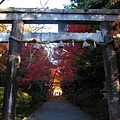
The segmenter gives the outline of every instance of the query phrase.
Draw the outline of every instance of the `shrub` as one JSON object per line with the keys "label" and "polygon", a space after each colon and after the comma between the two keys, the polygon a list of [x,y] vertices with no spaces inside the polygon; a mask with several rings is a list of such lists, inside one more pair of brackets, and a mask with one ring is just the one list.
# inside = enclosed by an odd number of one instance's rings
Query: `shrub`
{"label": "shrub", "polygon": [[95,88],[96,89],[92,89],[84,91],[82,94],[78,95],[77,105],[78,104],[80,106],[90,106],[94,104],[96,101],[97,103],[99,99],[100,100],[103,96],[99,89]]}
{"label": "shrub", "polygon": [[109,114],[108,110],[109,112],[108,107],[108,102],[106,98],[104,98],[99,101],[97,107],[98,105],[98,116],[99,120],[109,120]]}
{"label": "shrub", "polygon": [[[16,105],[17,109],[22,110],[30,107],[30,103],[32,100],[30,95],[26,93],[19,90],[17,93],[17,107]],[[3,105],[4,91],[4,87],[0,87],[0,110],[1,110]]]}
{"label": "shrub", "polygon": [[[17,93],[17,101],[16,108],[16,112],[20,114],[23,114],[25,110],[27,110],[30,106],[31,100],[32,102],[32,97],[28,94],[19,90]],[[3,104],[4,92],[4,87],[0,87],[0,120],[1,118]],[[20,120],[22,119],[16,118],[18,120],[18,119]]]}
{"label": "shrub", "polygon": [[[0,116],[1,116],[2,112],[3,101],[4,93],[4,87],[0,87]],[[0,117],[0,118],[1,118],[1,117]]]}
{"label": "shrub", "polygon": [[19,90],[17,93],[17,105],[16,106],[17,112],[20,112],[25,110],[29,108],[30,106],[31,100],[32,102],[32,97],[27,93],[23,92]]}
{"label": "shrub", "polygon": [[3,103],[2,100],[3,102],[4,91],[4,87],[0,87],[0,109]]}
{"label": "shrub", "polygon": [[34,104],[39,103],[43,101],[44,101],[45,97],[40,93],[34,92],[30,92],[30,94],[32,97],[32,102],[33,104],[36,103]]}
{"label": "shrub", "polygon": [[73,102],[77,105],[79,99],[79,95],[83,93],[83,90],[79,89],[73,94]]}

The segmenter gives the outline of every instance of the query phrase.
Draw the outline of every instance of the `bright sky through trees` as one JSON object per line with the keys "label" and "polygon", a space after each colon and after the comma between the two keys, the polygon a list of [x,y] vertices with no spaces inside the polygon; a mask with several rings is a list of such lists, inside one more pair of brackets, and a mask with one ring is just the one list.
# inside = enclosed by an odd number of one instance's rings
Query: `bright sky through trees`
{"label": "bright sky through trees", "polygon": [[68,5],[70,2],[70,0],[7,0],[3,2],[0,6],[1,7],[17,7],[22,8],[20,7],[25,8],[34,8],[38,7],[41,8],[41,6],[44,7],[54,8],[58,8],[61,9],[59,8],[63,9],[64,8],[63,4]]}

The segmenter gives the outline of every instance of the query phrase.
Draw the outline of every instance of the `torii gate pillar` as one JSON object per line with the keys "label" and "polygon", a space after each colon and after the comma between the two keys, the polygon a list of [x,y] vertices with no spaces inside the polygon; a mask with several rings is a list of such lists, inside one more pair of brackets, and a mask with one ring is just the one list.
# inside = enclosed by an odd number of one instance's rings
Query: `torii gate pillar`
{"label": "torii gate pillar", "polygon": [[5,85],[4,100],[3,105],[2,120],[15,120],[16,108],[17,91],[17,86],[19,74],[20,65],[21,55],[20,57],[21,51],[21,47],[22,43],[23,42],[19,41],[14,40],[16,39],[21,40],[22,40],[23,29],[24,25],[22,21],[20,20],[14,20],[12,28],[11,37],[12,35],[15,39],[13,39],[10,38],[10,43],[8,55],[7,72],[6,76]]}
{"label": "torii gate pillar", "polygon": [[[109,42],[111,39],[111,29],[110,22],[106,21],[103,21],[101,24],[101,30],[104,41],[104,43],[107,45],[103,46],[103,56],[104,60],[105,76],[106,81],[107,95],[108,100],[109,114],[110,120],[120,120],[120,103],[119,90],[120,92],[119,78],[117,65],[116,52],[115,53],[113,42]],[[110,44],[107,44],[108,43]]]}

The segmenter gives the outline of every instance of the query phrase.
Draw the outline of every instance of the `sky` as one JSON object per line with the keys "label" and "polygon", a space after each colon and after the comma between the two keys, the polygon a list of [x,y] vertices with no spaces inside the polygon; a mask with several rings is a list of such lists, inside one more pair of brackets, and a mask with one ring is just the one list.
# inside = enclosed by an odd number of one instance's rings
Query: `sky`
{"label": "sky", "polygon": [[35,7],[41,8],[41,6],[47,8],[45,7],[54,8],[63,9],[64,8],[63,4],[67,5],[70,4],[70,0],[50,0],[49,1],[45,6],[45,4],[48,0],[5,0],[5,2],[3,2],[0,6],[1,7],[10,7],[25,8],[37,8]]}

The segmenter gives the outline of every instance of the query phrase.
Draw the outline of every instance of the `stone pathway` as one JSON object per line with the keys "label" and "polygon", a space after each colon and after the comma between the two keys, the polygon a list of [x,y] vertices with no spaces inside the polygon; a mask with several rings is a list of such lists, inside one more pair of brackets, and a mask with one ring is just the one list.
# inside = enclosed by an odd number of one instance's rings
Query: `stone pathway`
{"label": "stone pathway", "polygon": [[28,120],[91,120],[93,119],[89,117],[91,116],[89,116],[77,107],[74,106],[66,100],[62,98],[58,98],[56,99],[51,99],[38,108],[38,110],[34,112],[31,116],[28,117]]}

